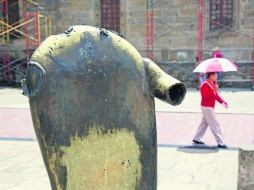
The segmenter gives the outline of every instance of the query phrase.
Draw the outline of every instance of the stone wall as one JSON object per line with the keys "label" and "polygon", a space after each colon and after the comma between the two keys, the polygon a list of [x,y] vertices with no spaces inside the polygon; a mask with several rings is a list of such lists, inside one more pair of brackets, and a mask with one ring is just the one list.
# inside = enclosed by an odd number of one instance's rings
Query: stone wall
{"label": "stone wall", "polygon": [[[193,71],[195,67],[195,62],[170,63],[160,62],[162,63],[157,64],[167,73],[183,82],[188,87],[197,87],[198,85],[198,75],[199,74],[191,72]],[[241,62],[237,63],[238,67],[238,72],[231,72],[225,73],[221,82],[219,80],[219,85],[220,87],[241,88],[251,88],[252,86],[251,82],[252,76],[252,62]]]}
{"label": "stone wall", "polygon": [[[155,61],[185,61],[192,62],[196,60],[198,46],[197,39],[198,20],[197,16],[198,6],[198,0],[154,0],[154,11],[155,27],[154,45]],[[251,37],[253,32],[254,14],[254,1],[250,0],[241,1],[239,0],[234,0],[234,31],[225,30],[213,31],[209,31],[209,13],[210,1],[204,1],[203,22],[203,41],[204,57],[211,55],[213,47],[218,46],[221,48],[225,56],[236,61],[243,60],[251,60],[252,42]],[[126,16],[126,31],[125,36],[130,41],[146,56],[145,39],[145,12],[146,14],[145,0],[130,0],[127,5]]]}
{"label": "stone wall", "polygon": [[[189,87],[195,87],[198,85],[197,74],[192,73],[195,65],[197,54],[197,38],[198,20],[197,16],[198,6],[198,0],[154,0],[155,37],[154,44],[155,61],[168,73],[184,82]],[[203,59],[210,58],[214,47],[219,46],[225,58],[238,62],[239,72],[235,73],[231,72],[224,75],[224,79],[238,80],[246,79],[250,80],[252,77],[251,71],[252,67],[251,57],[253,45],[250,37],[252,36],[254,24],[254,1],[250,0],[240,1],[242,0],[234,0],[234,31],[224,30],[209,32],[209,1],[204,1],[203,38]],[[137,48],[144,57],[146,56],[145,36],[146,32],[146,0],[130,0],[126,1],[125,26],[124,34],[129,41]],[[250,81],[246,82],[224,82],[220,83],[221,87],[248,87],[252,86]]]}
{"label": "stone wall", "polygon": [[[193,87],[197,86],[197,75],[192,73],[195,65],[197,54],[197,34],[198,22],[197,18],[198,0],[154,0],[154,34],[154,48],[155,60],[166,72],[183,81],[189,87]],[[224,56],[235,61],[243,61],[243,63],[239,63],[239,72],[235,73],[226,73],[224,79],[252,79],[251,70],[252,64],[250,63],[252,50],[252,40],[247,36],[251,36],[253,32],[254,4],[254,0],[234,0],[234,28],[235,32],[224,30],[209,32],[209,1],[204,1],[203,22],[204,37],[203,48],[203,59],[211,58],[212,47],[219,46]],[[40,0],[40,4],[44,9],[45,14],[51,14],[52,18],[53,33],[61,33],[71,25],[82,24],[86,24],[99,27],[101,26],[100,17],[100,0],[74,0],[70,1],[64,0],[48,0],[44,1]],[[146,56],[146,0],[120,0],[120,25],[121,32],[129,42],[133,44],[145,58]],[[221,86],[236,87],[248,87],[250,82],[240,83],[227,83],[221,83]]]}
{"label": "stone wall", "polygon": [[[197,55],[197,39],[198,17],[197,19],[198,4],[198,0],[154,0],[154,45],[155,61],[159,62],[163,61],[183,61],[194,62]],[[209,31],[209,1],[204,1],[203,21],[204,39],[203,45],[204,53],[204,57],[211,55],[212,48],[219,45],[226,57],[237,61],[242,60],[247,61],[251,60],[252,42],[250,38],[253,34],[254,12],[254,0],[234,0],[234,31],[223,30],[217,31]],[[71,25],[84,24],[95,26],[101,26],[100,17],[100,0],[74,0],[70,1],[64,0],[39,0],[43,12],[52,15],[52,29],[53,34],[62,32]],[[143,56],[146,56],[146,0],[120,0],[120,17],[121,33],[140,51]]]}
{"label": "stone wall", "polygon": [[64,32],[69,26],[74,25],[85,25],[100,26],[100,0],[70,0],[72,1],[64,0],[39,0],[39,5],[44,8],[40,11],[45,14],[50,14],[52,19],[52,33],[55,34]]}
{"label": "stone wall", "polygon": [[198,75],[192,72],[193,71],[195,67],[195,63],[193,62],[187,62],[185,63],[158,63],[159,67],[160,67],[167,73],[181,81],[188,87],[197,87],[198,83]]}
{"label": "stone wall", "polygon": [[[188,72],[193,70],[197,55],[197,36],[198,20],[197,16],[198,4],[198,0],[154,0],[154,56],[155,62],[165,64],[160,64],[162,68],[174,76],[186,82],[187,86],[195,86],[196,80],[196,76]],[[203,59],[211,58],[212,47],[219,46],[224,56],[235,61],[250,62],[253,45],[250,38],[253,34],[254,16],[254,0],[234,0],[234,31],[221,30],[219,31],[209,31],[209,1],[204,1],[204,15],[203,24],[204,28],[203,55]],[[38,0],[41,13],[45,15],[51,15],[52,21],[52,34],[62,33],[70,26],[84,24],[101,27],[101,13],[100,0]],[[146,0],[120,0],[120,30],[127,40],[135,46],[144,57],[146,57]],[[237,78],[239,75],[243,80],[244,77],[251,78],[251,63],[240,65],[240,72],[232,75]],[[22,3],[20,3],[20,13],[22,16]],[[179,67],[172,67],[172,65],[179,66],[181,65],[185,70]],[[225,74],[227,76],[231,77],[231,74]],[[22,49],[25,49],[25,42]]]}

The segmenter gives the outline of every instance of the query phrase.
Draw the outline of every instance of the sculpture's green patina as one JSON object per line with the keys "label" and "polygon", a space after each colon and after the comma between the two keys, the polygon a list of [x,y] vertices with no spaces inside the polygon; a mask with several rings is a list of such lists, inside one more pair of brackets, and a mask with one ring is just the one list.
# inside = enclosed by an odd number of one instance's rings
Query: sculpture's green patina
{"label": "sculpture's green patina", "polygon": [[173,105],[181,104],[185,94],[185,88],[183,84],[166,74],[154,63],[148,59],[143,59],[134,47],[121,37],[111,32],[105,30],[87,26],[74,26],[66,31],[65,34],[55,35],[48,38],[42,44],[34,53],[31,58],[26,79],[23,83],[24,92],[29,98],[31,111],[35,130],[53,190],[81,190],[85,189],[92,190],[155,190],[157,178],[156,166],[157,158],[156,128],[154,98],[155,96]]}

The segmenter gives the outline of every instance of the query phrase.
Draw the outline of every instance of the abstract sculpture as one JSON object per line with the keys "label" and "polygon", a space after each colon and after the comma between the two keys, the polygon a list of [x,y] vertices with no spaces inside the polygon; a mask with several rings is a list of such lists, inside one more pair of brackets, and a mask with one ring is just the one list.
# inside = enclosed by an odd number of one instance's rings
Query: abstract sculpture
{"label": "abstract sculpture", "polygon": [[52,190],[135,190],[155,190],[157,179],[156,164],[157,158],[156,126],[154,96],[173,105],[177,105],[181,103],[185,95],[186,89],[182,83],[166,74],[151,60],[142,58],[135,48],[124,39],[113,32],[88,26],[73,26],[64,33],[47,38],[33,54],[28,67],[26,79],[22,80],[24,94],[29,97],[30,106],[34,127],[51,184]]}

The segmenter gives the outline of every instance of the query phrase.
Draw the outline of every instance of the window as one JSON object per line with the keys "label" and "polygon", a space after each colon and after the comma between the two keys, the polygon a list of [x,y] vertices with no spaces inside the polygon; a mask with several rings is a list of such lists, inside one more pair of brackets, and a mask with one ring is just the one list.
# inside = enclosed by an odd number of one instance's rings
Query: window
{"label": "window", "polygon": [[233,27],[233,1],[235,0],[210,0],[210,30],[212,31],[221,29],[225,29],[226,30]]}
{"label": "window", "polygon": [[8,16],[9,20],[9,24],[13,24],[19,21],[19,5],[18,0],[8,0],[9,5]]}
{"label": "window", "polygon": [[104,28],[118,32],[120,32],[120,0],[101,0],[101,24],[103,28]]}

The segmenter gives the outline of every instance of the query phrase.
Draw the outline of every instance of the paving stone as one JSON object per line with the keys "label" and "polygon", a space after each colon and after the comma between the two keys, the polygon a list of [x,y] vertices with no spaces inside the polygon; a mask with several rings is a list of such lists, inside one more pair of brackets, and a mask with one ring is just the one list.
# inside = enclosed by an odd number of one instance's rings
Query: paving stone
{"label": "paving stone", "polygon": [[[238,149],[220,150],[209,147],[203,148],[198,147],[194,148],[191,143],[193,135],[201,118],[201,114],[194,108],[199,102],[199,93],[193,91],[187,97],[187,102],[182,105],[184,106],[179,108],[167,107],[156,100],[157,110],[157,116],[158,138],[159,145],[158,152],[158,190],[167,190],[171,189],[180,190],[237,190],[238,160]],[[50,190],[49,180],[43,162],[37,141],[21,141],[17,139],[2,140],[0,142],[0,189],[11,190]],[[234,109],[229,111],[231,114],[224,113],[218,114],[225,138],[230,146],[240,147],[243,144],[253,144],[254,131],[252,125],[254,121],[253,114],[250,110],[254,107],[253,103],[249,103],[248,107],[242,107],[236,110],[237,104],[233,105]],[[4,103],[0,99],[0,111],[1,115],[0,122],[0,138],[9,132],[3,130],[3,123],[7,126],[4,129],[8,129],[8,121],[6,124],[6,118],[12,118],[14,114],[16,118],[11,124],[15,128],[16,132],[11,134],[11,138],[35,137],[28,107],[20,108],[3,108]],[[253,94],[249,94],[249,92],[237,92],[234,96],[230,93],[226,92],[222,95],[228,96],[229,99],[234,100],[238,95],[242,99],[249,100],[253,98]],[[204,139],[208,144],[213,145],[215,144],[213,136],[208,130]],[[19,133],[25,127],[26,133]],[[195,112],[196,113],[184,112],[186,110]],[[19,101],[24,102],[24,98]],[[7,101],[8,105],[12,103]],[[174,113],[171,111],[178,111]]]}

